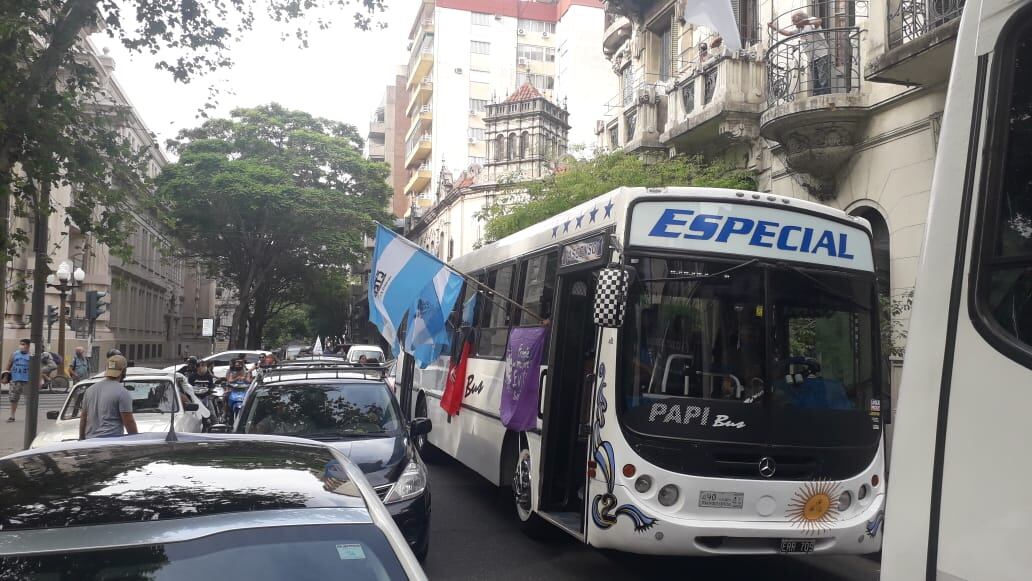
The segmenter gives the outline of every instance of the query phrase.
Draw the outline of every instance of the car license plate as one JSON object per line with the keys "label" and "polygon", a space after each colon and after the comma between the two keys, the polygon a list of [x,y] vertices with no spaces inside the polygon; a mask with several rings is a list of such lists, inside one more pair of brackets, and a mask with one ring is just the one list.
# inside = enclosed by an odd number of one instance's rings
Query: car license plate
{"label": "car license plate", "polygon": [[815,543],[813,539],[782,539],[780,546],[780,553],[809,553],[813,552]]}
{"label": "car license plate", "polygon": [[734,492],[700,491],[698,506],[702,507],[712,508],[743,509],[744,493]]}

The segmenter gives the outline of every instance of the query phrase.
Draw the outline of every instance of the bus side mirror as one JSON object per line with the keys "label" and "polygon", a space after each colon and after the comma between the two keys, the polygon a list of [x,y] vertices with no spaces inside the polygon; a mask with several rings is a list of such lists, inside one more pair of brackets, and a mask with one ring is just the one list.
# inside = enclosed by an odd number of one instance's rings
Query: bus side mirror
{"label": "bus side mirror", "polygon": [[594,323],[600,327],[607,328],[618,328],[622,326],[625,314],[628,289],[629,271],[623,268],[611,267],[600,270],[599,274],[594,306]]}

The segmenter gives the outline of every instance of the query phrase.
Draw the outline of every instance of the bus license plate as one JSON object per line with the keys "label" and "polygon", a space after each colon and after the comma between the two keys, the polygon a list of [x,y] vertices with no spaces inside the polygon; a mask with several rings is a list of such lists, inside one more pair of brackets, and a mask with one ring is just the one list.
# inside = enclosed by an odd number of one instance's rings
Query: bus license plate
{"label": "bus license plate", "polygon": [[811,553],[814,549],[814,539],[781,539],[780,552],[783,553]]}
{"label": "bus license plate", "polygon": [[734,492],[700,491],[698,507],[734,509],[743,509],[744,493]]}

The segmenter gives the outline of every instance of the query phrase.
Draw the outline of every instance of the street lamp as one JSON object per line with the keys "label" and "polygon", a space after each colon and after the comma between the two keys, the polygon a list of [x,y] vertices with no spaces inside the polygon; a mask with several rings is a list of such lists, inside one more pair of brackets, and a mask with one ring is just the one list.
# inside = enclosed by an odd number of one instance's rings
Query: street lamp
{"label": "street lamp", "polygon": [[[52,274],[47,277],[47,286],[60,292],[58,352],[63,359],[66,355],[65,350],[65,314],[67,295],[69,291],[81,285],[85,278],[85,272],[79,267],[72,269],[72,265],[63,261],[58,267],[56,274]],[[59,373],[62,377],[66,377],[65,365],[60,365]]]}

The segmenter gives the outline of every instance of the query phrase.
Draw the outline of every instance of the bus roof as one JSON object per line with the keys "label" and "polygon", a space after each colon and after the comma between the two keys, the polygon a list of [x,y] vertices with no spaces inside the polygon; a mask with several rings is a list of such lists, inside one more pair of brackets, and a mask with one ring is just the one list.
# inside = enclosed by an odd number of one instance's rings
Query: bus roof
{"label": "bus roof", "polygon": [[821,204],[800,199],[753,191],[697,187],[622,187],[604,194],[508,236],[496,242],[457,258],[452,263],[460,270],[472,272],[489,265],[541,249],[582,238],[623,223],[627,209],[632,200],[645,199],[650,197],[681,198],[687,200],[704,198],[765,205],[780,210],[802,211],[816,214],[835,220],[844,220],[854,224],[869,233],[872,228],[867,220]]}

